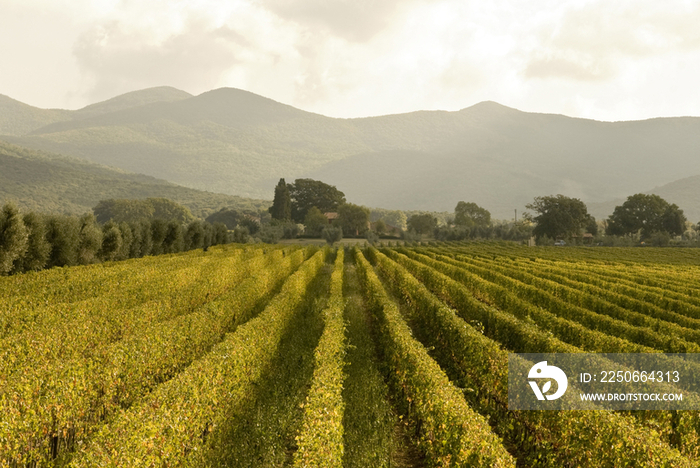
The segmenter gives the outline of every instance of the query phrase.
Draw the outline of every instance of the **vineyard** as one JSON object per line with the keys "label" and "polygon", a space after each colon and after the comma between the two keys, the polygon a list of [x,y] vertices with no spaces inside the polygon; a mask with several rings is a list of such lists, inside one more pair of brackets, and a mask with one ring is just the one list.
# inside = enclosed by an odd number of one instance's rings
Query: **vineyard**
{"label": "vineyard", "polygon": [[[700,258],[694,249],[526,247],[508,243],[478,242],[338,249],[275,245],[225,245],[197,251],[0,277],[0,467],[449,467],[700,467],[700,411],[512,411],[508,409],[508,353],[700,353]],[[688,373],[700,377],[700,370],[689,364]]]}

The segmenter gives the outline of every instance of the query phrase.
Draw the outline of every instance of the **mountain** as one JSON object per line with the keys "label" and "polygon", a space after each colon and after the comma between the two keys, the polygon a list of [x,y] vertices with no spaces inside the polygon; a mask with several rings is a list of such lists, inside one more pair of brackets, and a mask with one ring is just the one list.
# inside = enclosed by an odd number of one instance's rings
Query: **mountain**
{"label": "mountain", "polygon": [[38,129],[54,123],[70,121],[93,117],[130,108],[137,107],[157,102],[170,102],[192,97],[189,93],[170,87],[156,87],[132,92],[74,111],[58,109],[41,109],[22,103],[11,98],[0,94],[0,135],[18,136],[27,134]]}
{"label": "mountain", "polygon": [[136,91],[124,94],[108,100],[87,106],[74,112],[73,119],[80,119],[87,118],[141,106],[158,102],[173,102],[192,97],[192,95],[184,91],[172,87],[164,86]]}
{"label": "mountain", "polygon": [[68,158],[26,149],[0,141],[0,205],[13,200],[21,209],[41,212],[79,214],[91,211],[100,200],[112,198],[137,198],[160,197],[168,198],[188,207],[195,216],[203,218],[223,207],[251,210],[266,209],[272,202],[246,199],[235,196],[211,193],[178,186],[169,182],[142,175],[129,173],[74,158]]}
{"label": "mountain", "polygon": [[[675,204],[683,209],[685,215],[688,220],[696,224],[700,221],[700,175],[697,175],[677,180],[654,189],[641,192],[642,193],[658,195],[668,202]],[[622,205],[627,198],[620,198],[614,200],[598,203],[588,205],[589,212],[598,219],[605,219],[612,214],[616,206]]]}
{"label": "mountain", "polygon": [[26,134],[36,129],[52,123],[70,119],[70,111],[53,109],[41,109],[22,103],[0,93],[0,134],[17,136]]}
{"label": "mountain", "polygon": [[456,112],[428,111],[355,119],[337,119],[307,112],[245,91],[223,87],[194,97],[175,93],[177,99],[128,100],[118,97],[124,104],[111,108],[103,104],[99,113],[77,115],[80,111],[24,133],[3,137],[18,145],[79,157],[102,164],[165,179],[183,186],[257,198],[270,198],[278,178],[312,177],[337,186],[353,202],[382,208],[452,211],[459,200],[472,201],[490,210],[494,218],[509,219],[537,196],[562,193],[594,204],[618,199],[700,173],[700,118],[684,117],[625,122],[605,122],[555,115],[522,112],[493,102],[484,102]]}

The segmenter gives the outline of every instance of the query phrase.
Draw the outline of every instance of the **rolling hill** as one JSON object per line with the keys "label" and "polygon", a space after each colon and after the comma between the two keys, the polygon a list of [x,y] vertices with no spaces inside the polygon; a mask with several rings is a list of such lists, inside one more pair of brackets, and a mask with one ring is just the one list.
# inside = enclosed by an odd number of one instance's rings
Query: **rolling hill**
{"label": "rolling hill", "polygon": [[[700,117],[663,118],[628,122],[604,122],[547,114],[526,113],[487,101],[456,112],[430,111],[356,119],[337,119],[306,112],[242,90],[222,88],[193,97],[177,90],[156,88],[124,96],[65,115],[23,133],[1,137],[18,145],[87,159],[94,162],[164,179],[188,187],[257,198],[270,198],[278,178],[312,177],[336,185],[353,203],[393,209],[452,210],[459,200],[473,201],[490,210],[495,218],[512,218],[514,208],[520,212],[535,196],[562,193],[594,204],[620,199],[700,173]],[[695,208],[678,204],[689,213]]]}
{"label": "rolling hill", "polygon": [[163,197],[171,199],[188,207],[194,215],[202,218],[223,207],[251,210],[266,209],[272,202],[246,199],[240,197],[206,192],[183,187],[148,176],[129,173],[73,158],[67,158],[22,148],[0,141],[0,205],[8,201],[14,201],[21,209],[53,213],[80,214],[88,212],[102,199]]}

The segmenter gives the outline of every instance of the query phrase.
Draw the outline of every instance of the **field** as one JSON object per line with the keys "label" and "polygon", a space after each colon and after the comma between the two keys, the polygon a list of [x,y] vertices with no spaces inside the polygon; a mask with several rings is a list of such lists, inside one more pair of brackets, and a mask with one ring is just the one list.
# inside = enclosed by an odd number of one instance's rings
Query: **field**
{"label": "field", "polygon": [[416,466],[553,467],[691,467],[700,465],[700,411],[508,411],[508,354],[515,352],[700,353],[700,257],[695,249],[611,248],[528,248],[514,244],[482,242],[370,247],[359,245],[336,249],[297,245],[220,246],[198,251],[33,273],[0,278],[0,467],[221,467],[412,467]]}

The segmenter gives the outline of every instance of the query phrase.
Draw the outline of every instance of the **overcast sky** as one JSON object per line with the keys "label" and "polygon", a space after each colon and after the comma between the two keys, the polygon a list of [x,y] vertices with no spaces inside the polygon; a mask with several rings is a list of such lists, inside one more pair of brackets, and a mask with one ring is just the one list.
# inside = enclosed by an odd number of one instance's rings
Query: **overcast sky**
{"label": "overcast sky", "polygon": [[447,0],[0,0],[0,93],[37,107],[77,108],[133,90],[167,84],[194,94],[225,86],[241,88],[302,109],[336,117],[356,117],[432,109],[458,110],[488,99],[526,111],[556,113],[602,120],[629,120],[663,116],[700,115],[700,1],[659,0],[494,0],[489,1]]}

